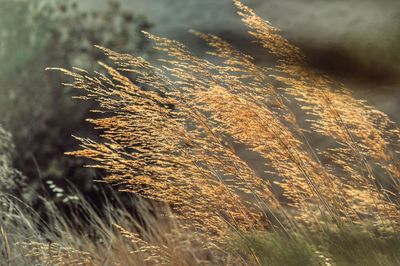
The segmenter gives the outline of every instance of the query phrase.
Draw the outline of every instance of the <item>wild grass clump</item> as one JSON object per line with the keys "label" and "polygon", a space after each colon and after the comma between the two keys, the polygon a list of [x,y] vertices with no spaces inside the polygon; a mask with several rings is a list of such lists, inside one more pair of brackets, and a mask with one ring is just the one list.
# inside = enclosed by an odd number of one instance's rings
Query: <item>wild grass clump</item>
{"label": "wild grass clump", "polygon": [[240,254],[245,260],[258,265],[361,265],[398,265],[400,262],[399,250],[400,251],[399,233],[381,234],[368,227],[352,226],[350,227],[344,227],[337,230],[327,230],[323,233],[307,232],[288,234],[277,233],[273,232],[253,232],[234,235],[228,245],[231,251]]}
{"label": "wild grass clump", "polygon": [[338,265],[398,265],[400,262],[400,245],[398,232],[382,234],[372,229],[356,227],[349,227],[334,231],[329,231],[323,235],[316,234],[312,238],[321,248],[320,249]]}
{"label": "wild grass clump", "polygon": [[233,252],[238,253],[243,259],[243,260],[255,265],[285,265],[289,266],[304,265],[321,265],[321,263],[325,262],[318,254],[316,249],[300,235],[288,235],[277,233],[255,232],[233,236],[228,244],[228,248]]}
{"label": "wild grass clump", "polygon": [[[206,251],[214,255],[215,249],[221,251],[219,263],[230,261],[225,242],[234,232],[241,236],[235,256],[246,256],[242,263],[292,265],[294,258],[305,264],[322,263],[326,265],[365,262],[364,257],[373,256],[372,261],[391,264],[397,261],[390,250],[382,254],[380,246],[398,247],[397,237],[387,241],[384,235],[397,235],[399,228],[399,129],[386,115],[354,97],[344,85],[308,68],[306,59],[299,49],[291,44],[273,27],[240,2],[234,1],[242,20],[250,29],[250,33],[276,60],[275,65],[268,67],[256,66],[251,56],[244,54],[216,36],[193,31],[212,48],[211,54],[219,60],[206,60],[193,55],[187,47],[179,42],[145,33],[154,43],[155,48],[166,55],[156,67],[143,58],[118,53],[99,46],[117,68],[101,63],[105,73],[89,73],[83,69],[60,70],[74,79],[69,85],[86,94],[77,98],[97,101],[98,107],[95,111],[100,117],[87,120],[101,132],[101,141],[77,137],[83,149],[68,154],[92,159],[94,163],[89,166],[101,169],[109,174],[103,180],[123,190],[169,206],[176,217],[180,228],[187,232],[195,232]],[[178,253],[143,240],[141,235],[122,228],[126,237],[139,245],[137,250],[149,259],[156,259],[156,264],[173,264],[170,256]],[[257,173],[239,147],[243,147],[257,155],[266,173]],[[267,231],[264,236],[255,237],[247,232]],[[356,233],[342,230],[354,226],[362,229]],[[323,139],[323,145],[315,143],[314,139]],[[181,261],[200,262],[193,259],[185,260],[183,254]],[[127,75],[136,76],[135,80],[130,80]],[[376,232],[368,242],[371,232]]]}
{"label": "wild grass clump", "polygon": [[48,217],[42,217],[30,206],[7,194],[0,194],[1,207],[0,244],[0,265],[55,265],[60,266],[83,265],[87,266],[98,265],[197,265],[206,263],[214,265],[222,265],[234,261],[225,252],[215,246],[208,245],[204,238],[194,232],[190,232],[182,228],[166,206],[155,205],[139,198],[132,199],[131,204],[136,206],[136,217],[125,209],[127,202],[108,202],[103,206],[104,210],[101,215],[93,204],[85,200],[84,195],[79,195],[71,215],[66,215],[66,211],[58,207],[50,198],[46,199],[46,211]]}

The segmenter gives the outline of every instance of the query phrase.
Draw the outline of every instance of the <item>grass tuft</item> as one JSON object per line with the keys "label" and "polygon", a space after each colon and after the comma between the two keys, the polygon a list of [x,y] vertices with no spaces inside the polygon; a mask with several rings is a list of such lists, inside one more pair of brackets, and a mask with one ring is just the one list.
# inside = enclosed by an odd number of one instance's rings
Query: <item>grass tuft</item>
{"label": "grass tuft", "polygon": [[[187,46],[176,41],[144,33],[154,44],[154,48],[165,55],[155,65],[140,57],[118,53],[103,47],[97,47],[111,60],[109,64],[100,62],[103,72],[90,73],[79,68],[70,70],[58,69],[73,80],[66,85],[79,91],[79,99],[97,102],[96,117],[88,120],[100,133],[101,141],[77,137],[82,149],[67,154],[92,160],[88,167],[98,168],[107,173],[103,180],[123,190],[166,207],[168,211],[156,207],[149,212],[141,228],[134,219],[116,219],[111,212],[109,222],[88,214],[95,228],[95,235],[107,243],[105,247],[87,237],[81,246],[79,237],[70,238],[75,234],[64,220],[54,217],[55,224],[65,230],[50,243],[47,254],[43,241],[22,245],[31,249],[36,260],[53,260],[54,254],[63,262],[69,260],[75,264],[75,255],[88,260],[76,263],[97,264],[102,260],[113,263],[101,255],[105,250],[112,251],[112,258],[120,258],[120,252],[135,265],[200,265],[204,264],[309,265],[398,265],[398,234],[400,226],[400,201],[399,129],[385,114],[354,97],[344,85],[307,67],[307,60],[298,47],[291,44],[268,22],[257,16],[250,8],[235,0],[238,13],[254,38],[276,60],[267,68],[256,65],[252,57],[239,51],[217,36],[193,32],[210,46],[210,54],[214,59],[207,60],[194,55]],[[118,246],[114,247],[115,229],[119,231]],[[258,161],[250,162],[247,153],[254,154]]]}

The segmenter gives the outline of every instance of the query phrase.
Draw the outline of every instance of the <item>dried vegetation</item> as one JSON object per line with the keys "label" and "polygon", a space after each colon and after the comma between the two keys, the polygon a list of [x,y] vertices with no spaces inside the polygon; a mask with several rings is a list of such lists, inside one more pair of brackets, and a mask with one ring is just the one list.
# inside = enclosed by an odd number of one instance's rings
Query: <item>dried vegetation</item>
{"label": "dried vegetation", "polygon": [[[231,234],[264,230],[297,234],[307,231],[322,233],[354,226],[361,226],[383,234],[398,232],[400,219],[399,206],[399,129],[385,114],[357,99],[343,85],[322,74],[309,69],[305,58],[298,48],[289,43],[277,30],[239,1],[234,1],[242,20],[250,28],[250,33],[277,61],[272,67],[258,67],[249,55],[243,54],[217,36],[197,32],[193,32],[212,48],[210,54],[219,60],[206,60],[193,55],[185,45],[175,41],[145,33],[154,43],[155,48],[166,55],[154,66],[142,58],[115,52],[99,46],[116,67],[101,63],[106,73],[90,74],[83,69],[60,70],[74,79],[68,86],[84,91],[85,95],[77,98],[96,100],[100,118],[88,119],[101,133],[102,142],[77,137],[83,149],[68,154],[93,159],[93,167],[105,170],[108,174],[104,180],[124,190],[170,206],[180,229],[195,235],[207,252],[220,256],[222,264],[241,262],[240,252],[235,254],[233,260],[226,252],[224,243]],[[171,256],[177,255],[169,248],[180,245],[144,242],[139,235],[116,225],[123,235],[138,245],[138,251],[144,253],[155,264],[172,264]],[[252,165],[237,147],[243,146],[258,156],[266,171],[261,174],[256,172]],[[196,261],[186,255],[181,260],[182,265]],[[249,255],[254,263],[261,263],[255,253]],[[323,264],[330,265],[331,261],[321,254]],[[169,241],[180,240],[176,232]],[[314,139],[323,139],[324,145],[316,143]],[[135,76],[135,80],[128,79],[126,75]]]}

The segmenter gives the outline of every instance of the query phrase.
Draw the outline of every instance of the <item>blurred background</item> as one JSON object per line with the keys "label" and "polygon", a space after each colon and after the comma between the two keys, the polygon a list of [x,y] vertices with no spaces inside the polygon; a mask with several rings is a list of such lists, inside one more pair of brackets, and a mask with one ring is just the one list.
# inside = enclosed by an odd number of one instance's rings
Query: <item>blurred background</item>
{"label": "blurred background", "polygon": [[[242,1],[253,9],[259,15],[270,22],[276,27],[282,30],[285,37],[298,46],[305,52],[311,66],[328,73],[344,82],[350,87],[355,90],[360,97],[368,99],[372,105],[376,105],[398,122],[400,114],[398,85],[400,78],[400,1],[396,0],[246,0]],[[233,43],[236,47],[249,53],[259,61],[265,60],[265,53],[255,45],[251,45],[251,40],[237,15],[231,0],[125,0],[120,2],[124,9],[147,15],[148,19],[154,26],[151,32],[181,41],[200,51],[204,49],[203,43],[189,34],[187,29],[193,29],[216,34]],[[91,1],[84,1],[87,8],[91,8]],[[105,5],[97,5],[100,10]]]}
{"label": "blurred background", "polygon": [[[76,66],[92,71],[97,69],[97,60],[107,60],[93,45],[97,44],[116,51],[139,55],[152,61],[158,56],[140,32],[144,30],[185,43],[200,57],[207,47],[188,32],[189,28],[216,34],[231,42],[236,48],[252,55],[259,64],[268,64],[266,53],[251,40],[237,15],[231,0],[122,0],[118,1],[98,0],[65,1],[49,0],[24,1],[20,0],[0,0],[0,129],[0,190],[15,195],[39,209],[43,202],[43,195],[62,205],[68,205],[76,199],[74,187],[98,204],[98,195],[105,187],[92,181],[101,178],[102,173],[82,167],[86,161],[65,156],[64,152],[77,149],[77,143],[70,135],[96,138],[96,134],[84,120],[94,114],[88,113],[95,103],[71,100],[72,92],[61,85],[66,78],[58,73],[45,71],[45,67],[58,67],[69,68]],[[282,30],[283,35],[303,50],[311,67],[327,73],[345,83],[355,94],[386,113],[396,122],[400,123],[400,0],[248,0],[243,2],[255,10],[255,12]]]}

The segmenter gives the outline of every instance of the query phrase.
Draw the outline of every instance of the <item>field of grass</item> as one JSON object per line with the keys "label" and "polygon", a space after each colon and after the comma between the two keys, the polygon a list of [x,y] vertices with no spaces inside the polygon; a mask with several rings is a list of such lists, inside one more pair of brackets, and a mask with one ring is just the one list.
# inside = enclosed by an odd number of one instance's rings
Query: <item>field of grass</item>
{"label": "field of grass", "polygon": [[[77,91],[78,99],[96,102],[95,116],[87,119],[100,134],[96,140],[80,136],[75,137],[82,149],[66,153],[92,161],[89,166],[107,173],[102,180],[128,196],[121,200],[108,190],[103,193],[107,204],[99,209],[77,193],[66,212],[45,199],[47,217],[41,217],[32,207],[10,195],[2,195],[1,265],[184,265],[400,265],[400,197],[399,128],[383,113],[354,96],[344,85],[307,67],[307,59],[298,48],[287,41],[278,30],[239,1],[234,0],[238,13],[254,39],[276,62],[267,67],[256,66],[252,57],[241,52],[217,36],[192,31],[210,47],[210,54],[215,59],[205,60],[191,53],[190,48],[178,42],[143,32],[163,56],[155,65],[143,58],[119,53],[103,47],[96,47],[109,58],[109,62],[98,62],[104,71],[91,73],[79,68],[66,69],[48,68],[66,74],[66,85]],[[256,157],[257,161],[248,161],[249,152]],[[134,213],[125,206],[134,206]]]}

